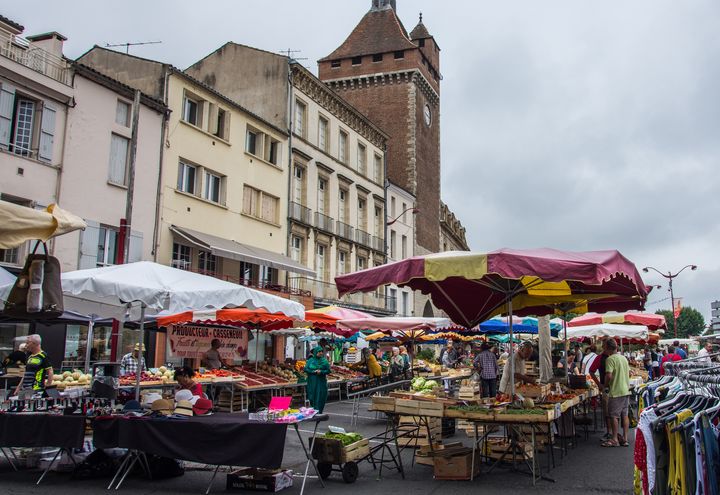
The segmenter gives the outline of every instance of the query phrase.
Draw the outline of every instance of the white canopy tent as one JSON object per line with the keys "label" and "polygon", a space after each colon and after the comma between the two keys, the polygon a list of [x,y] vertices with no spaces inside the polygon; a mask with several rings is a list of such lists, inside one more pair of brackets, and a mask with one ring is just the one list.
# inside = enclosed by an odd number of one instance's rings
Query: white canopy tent
{"label": "white canopy tent", "polygon": [[602,324],[572,327],[567,328],[567,339],[580,338],[598,338],[611,337],[625,339],[634,339],[647,340],[649,332],[648,328],[643,325],[611,324],[604,323]]}

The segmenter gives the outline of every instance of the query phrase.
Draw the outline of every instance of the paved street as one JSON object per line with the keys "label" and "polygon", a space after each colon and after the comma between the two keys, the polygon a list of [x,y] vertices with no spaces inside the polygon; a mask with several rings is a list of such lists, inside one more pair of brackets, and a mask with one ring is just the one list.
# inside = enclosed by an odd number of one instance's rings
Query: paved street
{"label": "paved street", "polygon": [[[377,480],[377,474],[367,462],[360,463],[360,477],[354,485],[348,485],[343,482],[339,473],[332,473],[324,491],[317,480],[309,480],[305,493],[341,494],[390,493],[402,491],[408,494],[459,494],[476,487],[486,493],[502,493],[506,495],[525,493],[548,493],[552,491],[559,494],[584,492],[630,494],[632,485],[632,447],[607,449],[599,447],[599,434],[591,434],[589,441],[582,440],[576,449],[570,451],[570,456],[561,461],[556,453],[557,467],[548,474],[555,482],[541,481],[533,488],[530,476],[499,468],[488,474],[483,473],[473,482],[432,480],[432,467],[417,465],[410,467],[411,460],[410,451],[405,451],[406,479],[402,480],[398,472],[384,471],[382,480]],[[14,494],[51,493],[55,495],[95,493],[104,492],[108,480],[71,481],[68,475],[51,473],[40,488],[34,485],[38,472],[12,472],[7,464],[0,464],[3,493]],[[203,494],[212,474],[208,471],[188,471],[183,477],[160,481],[147,481],[141,478],[129,478],[121,490],[132,494]],[[300,472],[304,467],[303,454],[293,430],[289,428],[286,444],[284,466]],[[351,403],[332,403],[327,407],[331,417],[329,424],[344,427],[349,430]],[[378,433],[384,425],[362,406],[359,424],[355,430],[366,436]],[[225,476],[219,474],[214,486],[215,492],[224,492]],[[289,495],[299,493],[301,480],[296,479],[293,487],[283,492]],[[465,432],[457,432],[452,440],[469,442]],[[546,458],[543,453],[540,458],[544,464]]]}

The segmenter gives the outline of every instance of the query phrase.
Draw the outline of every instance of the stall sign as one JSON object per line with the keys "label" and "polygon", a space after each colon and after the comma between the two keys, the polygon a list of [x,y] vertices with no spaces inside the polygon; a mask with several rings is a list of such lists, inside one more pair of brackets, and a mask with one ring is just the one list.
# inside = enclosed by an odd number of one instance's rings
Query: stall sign
{"label": "stall sign", "polygon": [[226,328],[186,325],[169,325],[167,332],[170,348],[170,356],[184,358],[201,358],[211,347],[212,340],[216,339],[220,340],[221,344],[219,351],[222,359],[241,359],[247,357],[248,337],[248,330],[240,328]]}

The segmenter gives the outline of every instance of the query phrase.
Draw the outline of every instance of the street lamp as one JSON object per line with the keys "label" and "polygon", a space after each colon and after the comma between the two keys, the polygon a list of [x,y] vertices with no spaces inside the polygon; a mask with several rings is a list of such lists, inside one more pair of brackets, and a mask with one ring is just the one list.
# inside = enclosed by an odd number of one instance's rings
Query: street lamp
{"label": "street lamp", "polygon": [[693,271],[697,269],[697,265],[687,265],[674,274],[669,271],[666,273],[664,273],[655,268],[650,266],[643,268],[643,272],[647,273],[651,270],[656,272],[665,278],[668,279],[669,289],[671,296],[671,302],[674,326],[674,335],[676,339],[678,337],[677,322],[677,318],[675,310],[674,300],[673,285],[673,279],[676,277],[686,269],[689,268]]}
{"label": "street lamp", "polygon": [[411,208],[407,208],[400,213],[397,217],[391,220],[386,223],[388,226],[393,224],[401,217],[407,212],[411,210],[412,214],[416,214],[420,211],[418,208],[410,207]]}

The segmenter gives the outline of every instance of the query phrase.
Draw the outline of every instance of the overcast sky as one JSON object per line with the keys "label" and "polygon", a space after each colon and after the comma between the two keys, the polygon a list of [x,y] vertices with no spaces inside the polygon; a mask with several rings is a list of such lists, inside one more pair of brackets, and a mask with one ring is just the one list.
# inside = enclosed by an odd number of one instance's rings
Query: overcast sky
{"label": "overcast sky", "polygon": [[[709,318],[711,300],[720,299],[720,66],[720,3],[716,0],[510,1],[465,1],[397,0],[399,14],[408,31],[416,24],[419,11],[441,49],[442,198],[465,224],[471,249],[551,247],[572,250],[617,249],[638,265],[675,271],[692,262],[699,265],[697,272],[686,271],[675,280],[675,294]],[[0,13],[26,26],[26,35],[55,30],[68,37],[64,53],[73,59],[96,44],[162,40],[162,44],[133,47],[130,53],[186,67],[229,40],[273,51],[291,48],[316,73],[316,60],[337,48],[368,9],[371,0],[153,1],[126,0],[122,3],[26,0],[5,4]],[[666,282],[658,276],[645,276],[646,283],[663,283],[663,288],[652,295],[647,310],[670,309]]]}

